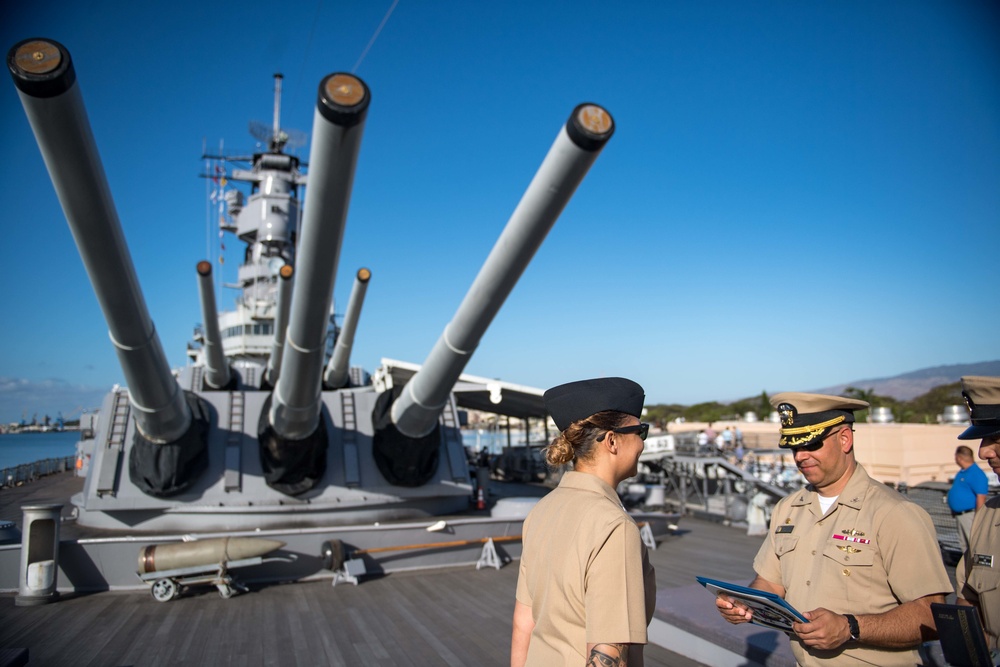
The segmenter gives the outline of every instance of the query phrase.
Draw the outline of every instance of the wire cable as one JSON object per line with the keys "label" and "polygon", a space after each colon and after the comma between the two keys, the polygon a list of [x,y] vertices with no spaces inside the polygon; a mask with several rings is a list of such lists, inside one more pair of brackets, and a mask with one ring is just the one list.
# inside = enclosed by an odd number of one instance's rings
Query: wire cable
{"label": "wire cable", "polygon": [[392,4],[386,13],[358,60],[355,64],[351,71],[351,74],[356,74],[357,70],[376,40],[397,5],[400,0],[393,0]]}

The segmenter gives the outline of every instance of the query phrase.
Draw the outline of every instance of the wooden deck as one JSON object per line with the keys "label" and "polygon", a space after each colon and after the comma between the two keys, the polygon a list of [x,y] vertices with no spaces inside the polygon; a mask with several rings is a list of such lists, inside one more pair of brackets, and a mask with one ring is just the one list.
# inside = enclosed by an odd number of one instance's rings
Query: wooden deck
{"label": "wooden deck", "polygon": [[[364,578],[359,586],[314,582],[252,587],[250,592],[225,601],[210,587],[195,588],[181,598],[162,604],[147,594],[109,592],[86,595],[68,595],[53,604],[35,607],[15,607],[15,595],[0,595],[0,648],[29,648],[30,665],[135,665],[403,665],[507,665],[517,567],[512,564],[498,570],[467,567]],[[67,473],[0,492],[0,520],[20,521],[21,504],[64,499],[80,488],[82,481]],[[653,555],[664,584],[682,580],[671,573],[669,553],[683,547],[694,530],[668,539]],[[646,648],[646,666],[699,667],[698,663],[653,644]],[[709,531],[740,533],[706,523]],[[73,532],[68,524],[62,535]],[[690,555],[682,560],[698,560]]]}
{"label": "wooden deck", "polygon": [[[176,600],[161,604],[147,594],[112,592],[64,597],[56,603],[37,607],[15,607],[13,594],[0,596],[0,648],[29,648],[31,665],[103,666],[212,665],[507,665],[509,660],[509,643],[517,567],[515,563],[498,570],[466,567],[364,578],[359,586],[312,582],[260,586],[226,601],[211,588],[199,588]],[[683,588],[699,611],[715,612],[711,596],[704,592],[704,610],[699,596],[690,592],[698,574],[745,583],[752,578],[751,562],[762,538],[747,536],[743,531],[707,521],[683,518],[678,533],[662,541],[650,555],[656,570],[659,599]],[[20,504],[67,497],[81,482],[67,473],[15,489],[0,490],[0,519],[20,521]],[[646,650],[646,666],[697,667],[701,664],[652,643]]]}

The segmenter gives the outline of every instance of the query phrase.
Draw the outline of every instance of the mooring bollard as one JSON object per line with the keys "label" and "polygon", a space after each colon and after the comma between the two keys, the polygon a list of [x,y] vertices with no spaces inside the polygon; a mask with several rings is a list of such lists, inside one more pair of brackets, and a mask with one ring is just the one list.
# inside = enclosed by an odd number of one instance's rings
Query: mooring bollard
{"label": "mooring bollard", "polygon": [[19,575],[20,579],[19,595],[15,598],[15,606],[30,606],[46,604],[54,601],[58,598],[57,584],[60,516],[63,504],[59,503],[23,505],[22,543]]}

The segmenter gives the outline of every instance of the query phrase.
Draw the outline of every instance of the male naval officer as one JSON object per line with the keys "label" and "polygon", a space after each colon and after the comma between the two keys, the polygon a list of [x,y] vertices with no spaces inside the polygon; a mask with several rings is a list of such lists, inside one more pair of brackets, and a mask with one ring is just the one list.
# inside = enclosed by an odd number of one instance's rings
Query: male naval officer
{"label": "male naval officer", "polygon": [[[778,594],[809,620],[793,625],[792,651],[799,665],[877,665],[884,667],[919,664],[918,645],[933,636],[934,622],[929,604],[943,601],[952,585],[943,565],[933,525],[926,512],[885,485],[871,479],[854,455],[854,411],[869,407],[867,402],[841,397],[801,393],[780,393],[770,398],[781,419],[779,447],[792,449],[796,465],[809,484],[778,502],[772,514],[770,528],[753,564],[757,576],[750,586]],[[715,601],[721,613],[731,624],[750,621],[753,611],[722,596]]]}
{"label": "male naval officer", "polygon": [[[956,572],[958,603],[977,606],[983,624],[989,650],[1000,649],[1000,496],[994,496],[980,509],[975,512],[969,546],[959,563]],[[989,462],[993,472],[1000,476],[1000,377],[967,376],[962,378],[963,394],[970,409],[972,425],[957,437],[962,440],[980,440],[979,457]]]}

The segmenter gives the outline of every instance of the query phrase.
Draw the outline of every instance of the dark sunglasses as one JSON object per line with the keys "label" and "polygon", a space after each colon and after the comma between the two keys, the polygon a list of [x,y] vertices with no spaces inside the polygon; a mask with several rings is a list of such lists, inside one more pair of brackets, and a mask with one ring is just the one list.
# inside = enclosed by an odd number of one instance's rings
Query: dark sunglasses
{"label": "dark sunglasses", "polygon": [[640,424],[629,426],[610,429],[613,432],[620,434],[631,434],[636,433],[643,441],[646,440],[650,426],[648,423],[640,423]]}

